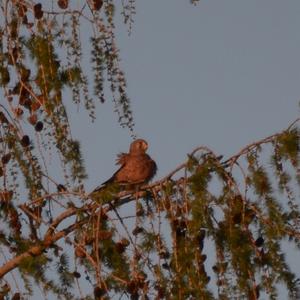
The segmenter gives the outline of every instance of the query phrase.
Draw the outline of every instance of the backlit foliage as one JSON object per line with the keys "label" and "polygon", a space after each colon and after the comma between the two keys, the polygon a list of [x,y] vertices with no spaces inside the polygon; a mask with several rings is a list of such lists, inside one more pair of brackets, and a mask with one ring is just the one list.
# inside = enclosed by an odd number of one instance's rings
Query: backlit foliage
{"label": "backlit foliage", "polygon": [[[115,296],[125,299],[279,299],[279,290],[285,290],[291,299],[300,299],[298,275],[289,257],[298,257],[300,248],[299,173],[299,132],[297,120],[288,129],[247,146],[226,160],[206,147],[199,147],[189,154],[186,161],[165,177],[135,192],[122,190],[117,186],[109,186],[93,199],[83,191],[82,184],[86,176],[79,143],[72,135],[68,119],[69,109],[74,105],[87,111],[93,121],[95,117],[95,106],[112,99],[121,126],[127,127],[133,133],[134,126],[129,100],[127,96],[125,76],[120,67],[119,53],[115,39],[115,16],[119,12],[130,32],[135,12],[135,0],[122,1],[102,0],[77,1],[65,0],[36,2],[38,1],[1,1],[0,62],[1,105],[0,113],[0,299],[30,299],[32,295],[52,299],[109,299]],[[62,174],[60,178],[53,178],[52,173]],[[82,29],[91,34],[82,36]],[[81,47],[88,42],[90,47]]]}
{"label": "backlit foliage", "polygon": [[[247,146],[235,155],[225,161],[206,147],[198,147],[188,156],[188,160],[164,178],[148,186],[143,187],[139,192],[120,191],[114,185],[105,189],[95,198],[91,199],[82,191],[70,191],[60,184],[57,191],[32,196],[32,200],[18,206],[14,198],[14,191],[1,190],[1,216],[6,228],[2,230],[0,238],[3,256],[11,258],[0,268],[0,276],[4,276],[2,293],[6,295],[13,292],[4,289],[10,281],[9,288],[14,286],[8,278],[13,269],[17,268],[24,281],[24,287],[18,293],[34,293],[30,278],[44,290],[63,299],[71,299],[76,296],[91,299],[87,294],[92,291],[91,297],[96,299],[107,298],[117,295],[133,299],[241,299],[278,298],[279,286],[284,286],[291,299],[299,299],[299,275],[287,261],[288,255],[297,255],[299,247],[300,223],[298,180],[299,176],[299,132],[295,123],[289,129]],[[288,244],[292,245],[289,252],[285,250]]]}
{"label": "backlit foliage", "polygon": [[[86,176],[80,153],[80,145],[72,136],[67,113],[73,102],[78,108],[83,107],[87,110],[92,120],[95,118],[95,108],[97,104],[108,100],[112,100],[121,125],[128,128],[133,132],[133,121],[129,98],[126,93],[126,85],[124,73],[120,68],[119,52],[115,43],[114,24],[115,4],[111,1],[88,1],[75,5],[74,1],[44,1],[40,3],[32,1],[1,1],[0,59],[0,82],[2,91],[1,110],[1,132],[3,141],[7,146],[3,146],[2,155],[11,155],[12,162],[11,173],[22,172],[34,196],[42,193],[42,178],[46,168],[42,167],[43,151],[50,153],[55,149],[57,152],[66,176],[80,182]],[[129,7],[124,1],[123,5],[119,5],[118,9],[122,9],[124,14],[134,13],[134,3]],[[94,79],[95,83],[93,90],[88,83]],[[81,33],[89,29],[90,36]],[[91,74],[89,79],[87,74]]]}

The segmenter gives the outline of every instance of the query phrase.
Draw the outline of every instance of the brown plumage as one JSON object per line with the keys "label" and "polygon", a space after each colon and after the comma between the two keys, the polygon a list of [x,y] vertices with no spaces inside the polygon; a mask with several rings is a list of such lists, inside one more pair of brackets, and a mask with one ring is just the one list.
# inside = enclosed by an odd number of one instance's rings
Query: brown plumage
{"label": "brown plumage", "polygon": [[147,182],[155,175],[157,168],[156,164],[146,152],[148,148],[148,145],[146,141],[142,139],[137,139],[131,143],[130,148],[128,153],[120,153],[116,160],[116,164],[121,166],[113,175],[113,176],[106,181],[99,187],[94,190],[93,193],[99,191],[106,185],[110,183],[117,183],[120,185],[129,185],[129,186],[142,184]]}

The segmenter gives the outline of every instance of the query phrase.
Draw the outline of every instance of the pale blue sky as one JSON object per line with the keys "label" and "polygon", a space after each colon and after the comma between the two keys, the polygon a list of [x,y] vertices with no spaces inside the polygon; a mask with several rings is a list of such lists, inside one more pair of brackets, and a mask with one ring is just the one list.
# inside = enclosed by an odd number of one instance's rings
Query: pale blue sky
{"label": "pale blue sky", "polygon": [[[131,98],[137,134],[149,141],[150,147],[149,152],[156,160],[159,168],[158,177],[165,174],[186,158],[186,154],[199,145],[207,145],[219,154],[232,155],[245,145],[249,143],[283,129],[293,120],[299,116],[300,82],[300,2],[295,0],[282,1],[278,0],[203,0],[196,6],[190,5],[189,1],[177,0],[139,0],[137,4],[137,13],[131,36],[127,35],[126,29],[119,30],[118,39],[122,60],[121,65],[127,75],[128,91]],[[97,108],[97,121],[84,127],[76,114],[73,120],[75,131],[81,141],[90,179],[85,184],[88,191],[110,176],[115,169],[114,163],[115,155],[121,151],[126,151],[130,142],[130,132],[119,127],[111,102],[107,102]]]}

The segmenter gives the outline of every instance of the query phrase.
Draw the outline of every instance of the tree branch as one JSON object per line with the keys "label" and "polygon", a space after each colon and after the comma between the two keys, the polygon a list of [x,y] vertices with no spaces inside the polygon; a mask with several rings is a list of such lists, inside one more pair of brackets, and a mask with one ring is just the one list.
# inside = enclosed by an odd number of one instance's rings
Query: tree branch
{"label": "tree branch", "polygon": [[[42,242],[33,246],[22,254],[13,258],[0,268],[0,279],[6,274],[20,265],[23,260],[30,257],[41,255],[43,251],[62,238],[74,231],[75,229],[84,224],[89,220],[88,216],[84,218],[79,222],[77,222],[58,232],[54,233],[59,224],[66,219],[76,214],[80,210],[84,212],[92,211],[100,207],[103,211],[105,213],[109,212],[115,206],[108,203],[101,206],[97,202],[85,204],[81,207],[73,207],[69,208],[62,213],[50,224]],[[121,206],[127,203],[143,196],[147,190],[160,190],[162,184],[171,179],[179,171],[187,167],[188,160],[178,166],[170,173],[154,183],[147,185],[141,187],[140,191],[134,192],[130,191],[120,192],[112,202]],[[243,148],[236,154],[226,160],[223,164],[230,163],[231,166],[237,161],[239,157],[258,146],[272,141],[276,137],[282,133],[277,133],[254,143],[252,143]],[[202,146],[193,149],[190,155],[194,155],[197,151],[204,150],[212,155],[216,156],[209,148]],[[300,117],[290,125],[287,130],[290,130],[300,119]],[[19,207],[26,213],[29,213],[24,208],[24,204]]]}

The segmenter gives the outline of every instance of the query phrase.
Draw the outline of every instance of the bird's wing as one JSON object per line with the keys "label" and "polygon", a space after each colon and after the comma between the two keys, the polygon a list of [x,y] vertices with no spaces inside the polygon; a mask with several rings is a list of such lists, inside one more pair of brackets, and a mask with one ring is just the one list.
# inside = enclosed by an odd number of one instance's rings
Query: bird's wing
{"label": "bird's wing", "polygon": [[117,165],[121,165],[119,169],[107,180],[94,190],[92,193],[97,192],[104,188],[107,184],[112,183],[117,183],[121,185],[136,184],[142,184],[148,182],[156,174],[157,168],[156,163],[152,160],[150,156],[142,151],[133,151],[128,153],[121,153],[117,156],[116,163]]}
{"label": "bird's wing", "polygon": [[126,162],[130,156],[130,154],[128,153],[122,153],[124,152],[120,153],[117,156],[116,161],[116,165],[119,165],[124,166],[122,165],[126,164]]}
{"label": "bird's wing", "polygon": [[118,154],[116,160],[116,165],[121,165],[119,169],[107,180],[93,190],[92,193],[97,192],[98,192],[102,189],[108,184],[114,182],[117,174],[123,169],[126,164],[129,159],[130,161],[130,155],[131,154],[122,152]]}
{"label": "bird's wing", "polygon": [[150,180],[155,174],[157,168],[155,162],[151,159],[149,155],[143,153],[138,155],[128,155],[126,162],[113,176],[114,177],[114,181],[120,184],[133,184],[144,183]]}

